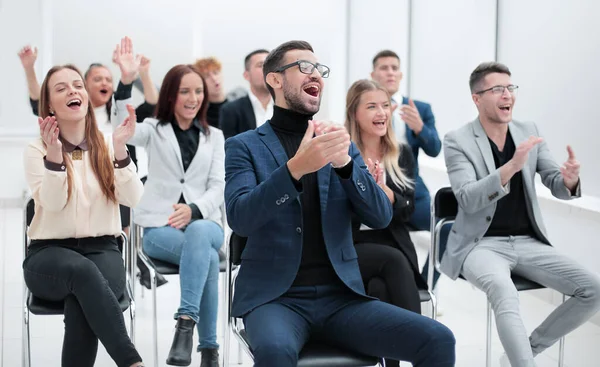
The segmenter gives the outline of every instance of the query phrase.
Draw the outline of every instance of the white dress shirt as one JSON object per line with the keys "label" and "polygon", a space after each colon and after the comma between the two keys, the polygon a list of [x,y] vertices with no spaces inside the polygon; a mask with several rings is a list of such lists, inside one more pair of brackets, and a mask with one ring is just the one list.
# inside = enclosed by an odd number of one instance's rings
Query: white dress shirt
{"label": "white dress shirt", "polygon": [[391,99],[392,101],[392,108],[396,103],[398,106],[392,114],[392,124],[395,134],[396,138],[399,143],[407,143],[406,134],[406,126],[405,122],[401,118],[401,109],[403,98],[399,91],[393,95]]}
{"label": "white dress shirt", "polygon": [[267,109],[263,108],[262,104],[258,98],[250,91],[248,95],[252,105],[256,121],[256,127],[259,127],[272,117],[273,113],[273,99],[271,98],[266,108]]}

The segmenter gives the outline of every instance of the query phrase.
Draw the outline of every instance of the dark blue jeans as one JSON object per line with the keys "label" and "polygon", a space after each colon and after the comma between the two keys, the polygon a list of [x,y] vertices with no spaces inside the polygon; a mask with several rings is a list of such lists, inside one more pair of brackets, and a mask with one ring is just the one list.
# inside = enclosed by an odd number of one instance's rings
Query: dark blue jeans
{"label": "dark blue jeans", "polygon": [[341,284],[334,285],[293,287],[283,295],[275,300],[256,308],[244,316],[244,323],[253,354],[256,367],[296,367],[300,350],[309,339],[367,355],[382,357],[411,362],[416,367],[452,367],[455,362],[455,340],[451,331],[441,323],[420,315],[383,302],[361,297]]}

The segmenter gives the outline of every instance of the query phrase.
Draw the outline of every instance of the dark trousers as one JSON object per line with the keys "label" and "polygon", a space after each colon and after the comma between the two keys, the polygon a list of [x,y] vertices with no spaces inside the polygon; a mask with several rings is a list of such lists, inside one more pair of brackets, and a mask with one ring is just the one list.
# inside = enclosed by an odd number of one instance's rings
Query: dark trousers
{"label": "dark trousers", "polygon": [[416,367],[454,367],[455,357],[455,340],[451,331],[440,323],[420,315],[377,300],[368,299],[355,294],[343,285],[293,287],[278,299],[256,308],[244,316],[244,323],[253,354],[256,367],[296,367],[300,350],[309,339],[367,355],[409,361]]}
{"label": "dark trousers", "polygon": [[386,245],[370,243],[360,243],[355,245],[358,256],[358,263],[365,288],[370,296],[376,297],[382,301],[421,314],[421,309],[419,292],[412,267],[403,252],[398,249]]}
{"label": "dark trousers", "polygon": [[77,367],[94,366],[99,339],[118,366],[127,367],[142,360],[128,336],[118,300],[125,290],[125,269],[116,238],[108,236],[94,238],[76,239],[44,240],[32,241],[28,255],[23,264],[25,283],[34,296],[51,301],[64,301],[64,311],[65,333],[62,354],[62,367]]}

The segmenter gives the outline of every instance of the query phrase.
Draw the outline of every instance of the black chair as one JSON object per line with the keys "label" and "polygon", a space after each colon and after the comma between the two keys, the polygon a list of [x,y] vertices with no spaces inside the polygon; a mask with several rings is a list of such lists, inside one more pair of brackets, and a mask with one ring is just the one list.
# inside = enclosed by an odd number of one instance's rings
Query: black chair
{"label": "black chair", "polygon": [[[458,211],[458,203],[451,187],[445,187],[438,190],[431,205],[431,238],[430,257],[435,265],[429,267],[428,280],[428,284],[431,290],[433,279],[433,269],[440,271],[440,257],[438,253],[440,245],[440,235],[442,228],[446,225],[453,225]],[[491,304],[488,300],[487,305],[486,349],[486,367],[491,367],[491,361],[492,317],[493,317]],[[515,274],[511,274],[512,280],[518,292],[546,288],[537,283]],[[564,337],[559,340],[559,352],[558,367],[564,366]],[[563,303],[566,297],[563,293]],[[466,280],[461,274],[460,278]]]}
{"label": "black chair", "polygon": [[[385,363],[383,359],[362,355],[339,349],[339,348],[309,341],[303,348],[299,356],[298,367],[352,367],[380,365],[385,367]],[[247,239],[236,234],[232,233],[230,237],[229,246],[229,260],[227,263],[227,283],[229,284],[230,290],[227,301],[227,315],[228,325],[238,340],[240,344],[250,357],[253,358],[253,354],[249,345],[245,331],[241,325],[241,320],[231,316],[231,304],[233,296],[233,286],[238,272],[241,265],[241,255],[245,247]],[[225,357],[224,366],[229,366],[228,362],[230,337],[229,332],[225,332],[225,345],[224,352]]]}
{"label": "black chair", "polygon": [[[30,337],[29,322],[30,314],[39,315],[62,315],[64,311],[64,303],[44,300],[37,297],[32,294],[24,283],[23,322],[23,337],[22,360],[23,366],[27,367],[31,366]],[[131,285],[132,281],[130,273],[126,271],[126,290],[123,295],[118,301],[123,312],[129,309],[130,321],[129,336],[133,344],[134,343],[135,333],[135,304]],[[24,233],[23,231],[24,245],[24,258],[27,256],[30,239],[28,237],[27,232],[35,213],[35,208],[34,199],[28,199],[24,210],[23,217]],[[121,236],[119,239],[119,244],[124,255],[124,262],[127,265],[131,256],[132,251],[125,232],[121,232]]]}

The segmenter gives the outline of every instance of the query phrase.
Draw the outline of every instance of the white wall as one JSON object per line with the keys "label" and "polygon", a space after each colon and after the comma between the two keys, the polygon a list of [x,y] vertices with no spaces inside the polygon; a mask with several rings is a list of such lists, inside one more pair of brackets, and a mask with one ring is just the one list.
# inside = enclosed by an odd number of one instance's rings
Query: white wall
{"label": "white wall", "polygon": [[562,1],[558,0],[540,0],[518,1],[500,1],[499,61],[504,63],[511,69],[513,82],[520,86],[515,111],[515,119],[535,121],[548,142],[556,160],[562,163],[567,158],[566,145],[571,144],[582,165],[581,174],[584,192],[600,198],[600,172],[598,140],[600,136],[600,111],[598,104],[600,81],[600,23],[597,18],[600,13],[600,2],[585,0]]}
{"label": "white wall", "polygon": [[[355,81],[360,79],[369,78],[372,70],[372,59],[380,50],[389,49],[399,54],[401,62],[401,69],[405,78],[401,81],[400,90],[404,93],[408,90],[406,81],[409,61],[408,53],[409,39],[409,0],[392,1],[386,0],[372,0],[370,1],[350,1],[350,7],[349,57],[347,61],[349,70],[348,87]],[[379,15],[385,14],[385,22]]]}
{"label": "white wall", "polygon": [[409,95],[413,98],[431,103],[440,137],[474,119],[477,115],[477,111],[472,101],[468,83],[470,74],[481,61],[494,61],[495,53],[495,32],[496,0],[456,0],[452,1],[436,0],[425,1],[413,1],[411,65],[411,81]]}

